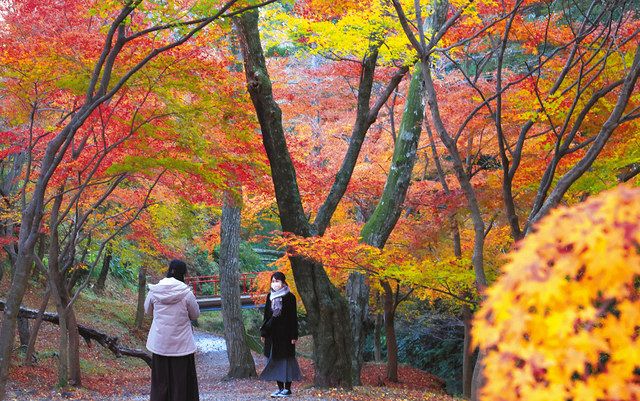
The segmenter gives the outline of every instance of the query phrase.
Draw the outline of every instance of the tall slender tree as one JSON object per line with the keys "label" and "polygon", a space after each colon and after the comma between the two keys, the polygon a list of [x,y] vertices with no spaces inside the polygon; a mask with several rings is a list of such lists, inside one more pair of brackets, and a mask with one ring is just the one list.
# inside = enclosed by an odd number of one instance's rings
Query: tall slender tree
{"label": "tall slender tree", "polygon": [[242,315],[240,285],[240,268],[239,251],[241,239],[241,193],[234,193],[228,189],[224,194],[220,232],[221,241],[219,262],[220,270],[220,287],[222,302],[222,311],[226,348],[230,366],[226,377],[233,378],[247,378],[256,376],[255,364],[246,340],[246,335]]}

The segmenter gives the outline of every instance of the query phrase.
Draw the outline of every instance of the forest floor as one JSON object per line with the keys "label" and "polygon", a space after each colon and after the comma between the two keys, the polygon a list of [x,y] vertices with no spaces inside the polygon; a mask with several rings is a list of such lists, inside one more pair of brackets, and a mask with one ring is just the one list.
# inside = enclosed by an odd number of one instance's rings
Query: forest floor
{"label": "forest floor", "polygon": [[[25,366],[18,352],[11,370],[7,400],[52,401],[70,400],[121,401],[141,401],[149,399],[150,370],[143,361],[133,358],[117,358],[109,351],[97,344],[81,345],[82,388],[57,386],[56,379],[58,330],[57,326],[44,322],[36,345],[38,361],[34,367]],[[385,383],[385,366],[381,364],[365,364],[362,377],[364,384],[348,391],[339,389],[318,389],[312,386],[313,366],[309,359],[300,356],[299,361],[305,379],[299,383],[294,383],[292,399],[306,401],[316,400],[339,401],[378,400],[401,401],[454,401],[442,391],[443,382],[434,376],[414,368],[403,366],[399,370],[400,383]],[[215,400],[236,401],[266,400],[275,387],[275,383],[261,381],[257,379],[225,380],[228,366],[224,340],[216,334],[196,330],[195,335],[198,348],[196,359],[201,401]],[[81,298],[76,307],[79,322],[120,337],[121,344],[136,348],[143,348],[148,324],[141,330],[132,330],[136,304],[131,305],[135,294],[122,295],[122,289],[107,289],[106,297],[97,297],[89,290]],[[30,291],[25,298],[25,306],[36,308],[39,301],[39,291]],[[258,373],[264,366],[264,357],[253,353]],[[0,291],[6,294],[4,286],[0,286]]]}

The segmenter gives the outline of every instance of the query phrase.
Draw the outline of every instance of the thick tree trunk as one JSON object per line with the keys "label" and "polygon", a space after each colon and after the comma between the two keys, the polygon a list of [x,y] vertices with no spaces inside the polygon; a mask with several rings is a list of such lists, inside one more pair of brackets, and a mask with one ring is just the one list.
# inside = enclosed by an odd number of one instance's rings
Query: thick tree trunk
{"label": "thick tree trunk", "polygon": [[222,310],[226,348],[230,366],[226,378],[247,378],[256,376],[255,364],[246,341],[246,335],[242,317],[239,269],[239,256],[241,220],[241,200],[237,198],[227,190],[224,195],[224,201],[222,211],[221,225],[220,264],[220,283]]}
{"label": "thick tree trunk", "polygon": [[146,266],[140,266],[138,274],[138,292],[136,313],[135,326],[139,329],[141,329],[143,325],[145,312],[144,309],[144,305],[146,294]]}
{"label": "thick tree trunk", "polygon": [[360,374],[363,362],[364,346],[366,338],[366,332],[364,324],[368,318],[369,286],[364,275],[360,273],[353,273],[349,275],[346,289],[352,328],[353,351],[352,362],[353,385],[361,385]]}
{"label": "thick tree trunk", "polygon": [[[273,97],[271,82],[267,71],[258,28],[258,11],[244,12],[236,21],[238,28],[247,80],[248,90],[255,108],[261,128],[264,147],[269,159],[281,224],[283,231],[309,237],[311,229],[303,209],[297,184],[295,170],[288,151],[282,125],[281,111]],[[314,338],[314,352],[315,384],[322,387],[333,386],[351,387],[351,340],[349,318],[347,305],[340,293],[332,284],[322,266],[315,262],[297,257],[290,257],[295,282],[307,312],[309,324]]]}
{"label": "thick tree trunk", "polygon": [[73,307],[70,303],[71,298],[69,294],[60,260],[60,246],[58,230],[59,223],[58,216],[63,197],[64,189],[62,186],[55,197],[50,216],[50,239],[48,253],[48,264],[49,286],[55,301],[60,321],[60,343],[59,352],[58,381],[61,386],[69,384],[76,386],[81,386],[81,378],[79,354],[79,336],[76,317]]}
{"label": "thick tree trunk", "polygon": [[471,398],[471,389],[473,369],[473,351],[471,348],[471,328],[472,314],[470,309],[467,305],[463,305],[462,310],[462,317],[464,328],[463,362],[462,382],[463,386],[463,396],[466,400]]}
{"label": "thick tree trunk", "polygon": [[387,379],[393,382],[398,382],[398,351],[396,335],[394,324],[395,324],[395,306],[393,292],[389,283],[384,281],[381,283],[384,290],[384,321],[387,349]]}
{"label": "thick tree trunk", "polygon": [[348,388],[352,386],[351,366],[351,359],[352,347],[348,305],[338,290],[330,282],[321,265],[309,260],[296,257],[290,258],[292,264],[295,282],[306,309],[309,325],[312,329],[314,350],[314,367],[315,371],[314,384],[320,387],[332,387],[339,386]]}
{"label": "thick tree trunk", "polygon": [[[395,144],[391,165],[382,195],[372,215],[363,228],[361,234],[363,242],[382,249],[396,224],[402,211],[404,202],[411,180],[413,169],[417,156],[417,147],[419,142],[424,112],[424,104],[421,86],[422,76],[419,63],[413,72],[398,135]],[[370,288],[361,273],[355,272],[350,274],[347,293],[351,312],[352,335],[354,343],[354,354],[352,363],[354,374],[354,381],[359,382],[360,372],[363,361],[363,352],[365,337],[364,326],[368,318],[367,313]],[[388,328],[394,330],[393,325]]]}
{"label": "thick tree trunk", "polygon": [[111,243],[106,245],[106,250],[99,276],[97,280],[94,288],[95,292],[100,293],[104,291],[106,281],[109,271],[110,267],[110,263],[112,259],[112,252],[113,252]]}
{"label": "thick tree trunk", "polygon": [[34,322],[32,327],[25,357],[25,362],[27,366],[31,366],[35,361],[35,344],[43,318],[45,312],[50,298],[50,291],[49,286],[44,295],[36,318]]}
{"label": "thick tree trunk", "polygon": [[[420,137],[424,115],[423,64],[417,63],[411,78],[400,127],[394,146],[394,151],[390,168],[382,195],[371,217],[362,229],[361,234],[363,242],[382,249],[396,224],[402,211],[407,191],[411,182],[412,173],[417,157],[417,149]],[[397,346],[395,336],[395,328],[393,323],[396,305],[393,300],[393,293],[388,283],[384,286],[385,292],[385,327],[387,335],[388,365],[388,378],[393,381],[397,381]],[[362,305],[358,305],[358,300],[368,297],[369,289],[367,284],[353,288],[363,291],[362,295],[353,291],[350,296],[350,305],[358,309],[351,316],[357,316],[357,311],[362,309]],[[437,16],[425,22],[425,30],[431,34],[439,29],[444,21],[440,14],[446,15],[446,5],[444,5],[445,13],[438,9]],[[365,320],[356,318],[352,323],[354,333],[360,333]],[[363,346],[363,341],[353,344],[356,350]],[[362,362],[360,358],[353,366],[361,366]],[[355,354],[359,358],[363,357],[361,352]],[[390,310],[387,303],[391,302]]]}
{"label": "thick tree trunk", "polygon": [[363,242],[382,249],[396,224],[402,211],[402,206],[406,197],[417,155],[417,147],[420,137],[424,111],[421,65],[417,64],[412,76],[397,140],[395,144],[392,160],[382,195],[372,215],[363,228],[361,234]]}

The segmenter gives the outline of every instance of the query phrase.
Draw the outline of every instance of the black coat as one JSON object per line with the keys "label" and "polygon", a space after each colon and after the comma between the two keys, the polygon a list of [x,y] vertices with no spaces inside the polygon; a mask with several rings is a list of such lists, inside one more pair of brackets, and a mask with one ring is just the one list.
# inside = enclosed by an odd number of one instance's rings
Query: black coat
{"label": "black coat", "polygon": [[268,357],[273,353],[272,358],[277,359],[295,357],[295,345],[291,343],[292,338],[298,340],[298,324],[296,302],[295,296],[291,293],[288,293],[282,297],[282,310],[280,315],[276,317],[272,316],[270,293],[267,297],[264,312],[263,324],[260,330],[261,336],[265,338],[264,355]]}

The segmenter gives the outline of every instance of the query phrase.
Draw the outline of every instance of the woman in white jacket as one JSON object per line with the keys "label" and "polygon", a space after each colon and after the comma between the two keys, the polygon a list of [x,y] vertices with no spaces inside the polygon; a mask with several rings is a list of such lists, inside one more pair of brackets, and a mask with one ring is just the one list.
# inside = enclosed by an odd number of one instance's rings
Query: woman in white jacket
{"label": "woman in white jacket", "polygon": [[194,295],[190,288],[183,282],[186,271],[186,264],[178,259],[170,262],[167,277],[161,280],[155,285],[149,285],[149,292],[145,301],[145,313],[153,315],[153,321],[149,332],[146,346],[148,350],[152,352],[152,360],[151,401],[190,401],[199,400],[199,396],[194,354],[196,350],[191,322],[199,317],[200,311]]}

